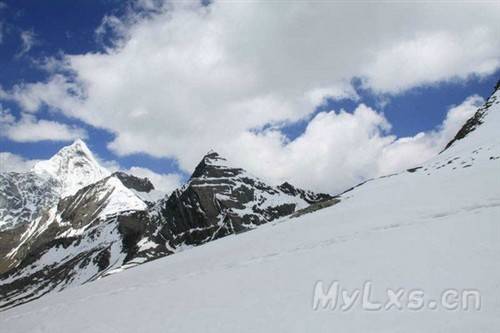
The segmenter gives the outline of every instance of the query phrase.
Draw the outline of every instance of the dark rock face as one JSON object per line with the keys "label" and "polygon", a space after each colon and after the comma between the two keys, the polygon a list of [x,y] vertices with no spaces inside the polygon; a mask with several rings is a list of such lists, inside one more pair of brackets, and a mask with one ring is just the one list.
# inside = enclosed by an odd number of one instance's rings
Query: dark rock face
{"label": "dark rock face", "polygon": [[[492,95],[481,108],[479,108],[473,116],[467,120],[467,121],[452,140],[448,143],[443,151],[447,149],[452,146],[455,142],[464,138],[470,133],[472,132],[479,126],[483,123],[483,119],[491,105],[493,105],[496,100],[496,96]],[[493,94],[500,89],[500,79],[496,85]]]}
{"label": "dark rock face", "polygon": [[0,231],[0,274],[7,271],[13,267],[16,262],[15,258],[11,258],[8,254],[14,248],[19,245],[22,235],[26,230],[28,226],[25,224],[6,230]]}
{"label": "dark rock face", "polygon": [[308,191],[294,187],[294,186],[287,182],[286,182],[277,187],[284,193],[294,196],[298,196],[308,203],[312,204],[328,200],[334,197],[330,196],[332,195],[321,193],[315,193],[311,191]]}
{"label": "dark rock face", "polygon": [[139,192],[143,192],[148,193],[155,189],[151,181],[147,178],[141,178],[122,172],[116,172],[111,175],[117,177],[123,184],[127,188],[135,190]]}
{"label": "dark rock face", "polygon": [[168,241],[170,246],[175,247],[182,244],[191,245],[198,245],[231,234],[239,233],[253,228],[258,225],[289,215],[313,202],[318,202],[332,197],[328,195],[319,195],[295,188],[289,184],[278,187],[273,187],[268,185],[239,168],[235,168],[227,165],[227,161],[214,152],[206,155],[196,168],[187,184],[158,205],[157,217],[164,226],[161,230],[161,235]]}

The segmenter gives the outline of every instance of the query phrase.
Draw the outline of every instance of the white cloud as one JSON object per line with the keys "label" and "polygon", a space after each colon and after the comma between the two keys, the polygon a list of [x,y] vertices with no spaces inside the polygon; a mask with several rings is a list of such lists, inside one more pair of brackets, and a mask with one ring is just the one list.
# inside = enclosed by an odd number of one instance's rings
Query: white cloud
{"label": "white cloud", "polygon": [[[79,86],[74,83],[68,82],[64,76],[58,74],[53,76],[49,82],[22,83],[17,85],[10,91],[6,91],[0,88],[0,99],[15,101],[21,106],[23,110],[30,113],[34,113],[38,111],[42,105],[46,105],[50,107],[65,110],[66,113],[71,114],[74,110],[78,110],[81,106],[77,97],[83,94]],[[48,60],[47,66],[58,67],[53,64],[55,60]]]}
{"label": "white cloud", "polygon": [[270,131],[259,134],[246,134],[235,141],[223,153],[239,165],[244,165],[252,172],[265,178],[269,181],[275,183],[287,180],[302,187],[329,192],[336,192],[377,174],[376,162],[381,151],[395,139],[392,135],[384,135],[391,126],[383,116],[365,105],[360,104],[352,114],[344,111],[336,112],[322,112],[315,116],[308,125],[304,133],[293,141],[287,141],[279,131]]}
{"label": "white cloud", "polygon": [[[158,9],[156,1],[141,1],[150,14],[130,13],[123,18],[107,18],[96,33],[101,35],[111,28],[118,37],[106,52],[65,56],[63,63],[66,69],[45,82],[19,85],[8,91],[8,98],[18,101],[27,112],[35,112],[43,104],[117,134],[109,146],[117,154],[148,153],[154,156],[177,158],[182,169],[189,172],[208,149],[213,148],[244,162],[257,164],[247,156],[272,155],[267,168],[255,166],[251,167],[259,175],[279,179],[290,176],[303,184],[312,168],[319,179],[332,178],[322,183],[316,179],[311,186],[333,191],[350,182],[394,168],[401,159],[391,157],[394,162],[380,162],[380,153],[388,160],[398,149],[403,156],[420,147],[427,149],[428,136],[400,139],[387,148],[396,139],[384,132],[388,125],[383,116],[363,105],[354,113],[323,113],[314,117],[303,136],[288,143],[279,129],[281,125],[309,117],[326,96],[357,99],[357,95],[348,83],[354,77],[361,77],[366,87],[382,93],[395,94],[413,87],[492,73],[499,66],[500,52],[500,6],[495,3],[461,3],[451,6],[447,4],[330,2],[312,3],[299,2],[271,3],[218,1],[204,8],[196,2],[169,2]],[[285,163],[297,164],[296,171],[286,171]],[[259,134],[254,131],[270,124],[272,129]]]}
{"label": "white cloud", "polygon": [[7,152],[0,152],[0,172],[22,172],[29,171],[33,167],[37,160],[32,160],[26,159],[18,155]]}
{"label": "white cloud", "polygon": [[433,131],[419,133],[413,137],[398,138],[387,133],[391,126],[382,114],[362,104],[352,113],[331,111],[319,113],[309,124],[303,134],[293,141],[289,141],[278,131],[273,130],[258,134],[248,133],[232,142],[233,146],[229,146],[222,152],[238,165],[244,165],[247,169],[273,183],[279,183],[286,180],[303,187],[321,191],[337,193],[368,178],[386,175],[419,165],[439,153],[454,136],[467,119],[471,117],[484,100],[477,95],[473,95],[457,106],[450,107],[443,124]]}
{"label": "white cloud", "polygon": [[37,37],[35,33],[31,30],[24,30],[20,32],[21,46],[21,50],[15,56],[20,57],[26,54],[31,50],[33,46],[35,46],[38,42],[36,38]]}
{"label": "white cloud", "polygon": [[412,39],[402,41],[387,49],[383,50],[376,55],[374,61],[366,65],[364,72],[366,76],[366,85],[380,92],[400,92],[412,87],[424,84],[430,84],[453,79],[466,79],[470,74],[482,75],[493,73],[500,65],[499,51],[500,43],[495,40],[493,31],[484,27],[479,27],[460,34],[455,34],[451,32],[437,32],[422,34]]}
{"label": "white cloud", "polygon": [[24,113],[18,121],[7,109],[2,109],[0,104],[0,136],[16,142],[34,142],[47,140],[52,141],[71,141],[80,138],[86,138],[87,136],[86,132],[82,129],[58,122],[42,119],[38,119],[33,115]]}

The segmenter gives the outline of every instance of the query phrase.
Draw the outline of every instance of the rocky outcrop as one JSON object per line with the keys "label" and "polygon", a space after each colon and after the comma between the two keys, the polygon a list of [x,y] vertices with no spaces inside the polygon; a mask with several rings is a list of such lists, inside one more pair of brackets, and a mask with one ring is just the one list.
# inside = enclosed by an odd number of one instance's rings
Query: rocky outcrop
{"label": "rocky outcrop", "polygon": [[112,175],[119,179],[125,187],[135,190],[139,192],[143,192],[148,193],[155,189],[154,186],[148,178],[141,178],[122,172],[116,172]]}
{"label": "rocky outcrop", "polygon": [[277,187],[278,189],[287,194],[297,197],[299,197],[308,203],[312,204],[328,200],[332,198],[332,196],[328,194],[320,193],[316,193],[311,191],[307,191],[299,188],[294,187],[294,186],[287,182],[285,182]]}

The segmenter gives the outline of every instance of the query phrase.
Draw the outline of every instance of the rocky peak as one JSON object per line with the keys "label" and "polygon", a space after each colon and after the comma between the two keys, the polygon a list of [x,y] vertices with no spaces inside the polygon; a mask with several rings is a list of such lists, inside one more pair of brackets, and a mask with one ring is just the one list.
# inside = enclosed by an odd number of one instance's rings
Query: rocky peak
{"label": "rocky peak", "polygon": [[43,175],[47,175],[54,178],[60,182],[62,196],[67,196],[75,193],[78,189],[107,177],[110,173],[99,164],[87,146],[82,140],[78,139],[72,144],[63,148],[51,158],[45,161],[41,161],[35,164],[33,170],[36,174]]}
{"label": "rocky peak", "polygon": [[214,151],[209,151],[202,159],[195,169],[190,179],[199,178],[214,178],[233,177],[238,175],[244,172],[244,169],[230,167],[227,160]]}
{"label": "rocky peak", "polygon": [[148,193],[154,190],[154,186],[148,178],[141,178],[128,174],[124,172],[119,171],[112,174],[112,175],[120,180],[124,186],[135,191]]}
{"label": "rocky peak", "polygon": [[[252,229],[259,225],[291,214],[300,209],[307,207],[310,203],[319,201],[322,197],[311,192],[298,189],[289,184],[284,190],[268,184],[247,172],[243,169],[231,166],[227,159],[212,151],[205,155],[196,168],[187,184],[158,205],[158,216],[163,226],[161,233],[162,237],[168,241],[169,246],[174,248],[182,244],[191,245],[198,245],[209,241],[218,238]],[[331,197],[325,194],[325,199]]]}

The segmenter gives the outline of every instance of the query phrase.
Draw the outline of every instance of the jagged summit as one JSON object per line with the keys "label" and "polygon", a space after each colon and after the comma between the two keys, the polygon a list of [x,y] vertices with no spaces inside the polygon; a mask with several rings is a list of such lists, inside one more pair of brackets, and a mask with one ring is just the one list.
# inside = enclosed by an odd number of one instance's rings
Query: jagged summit
{"label": "jagged summit", "polygon": [[40,175],[47,175],[57,179],[60,183],[62,196],[74,194],[78,189],[108,176],[110,172],[101,166],[87,146],[81,139],[77,139],[71,145],[64,147],[50,159],[45,161],[41,161],[35,164],[32,171]]}

